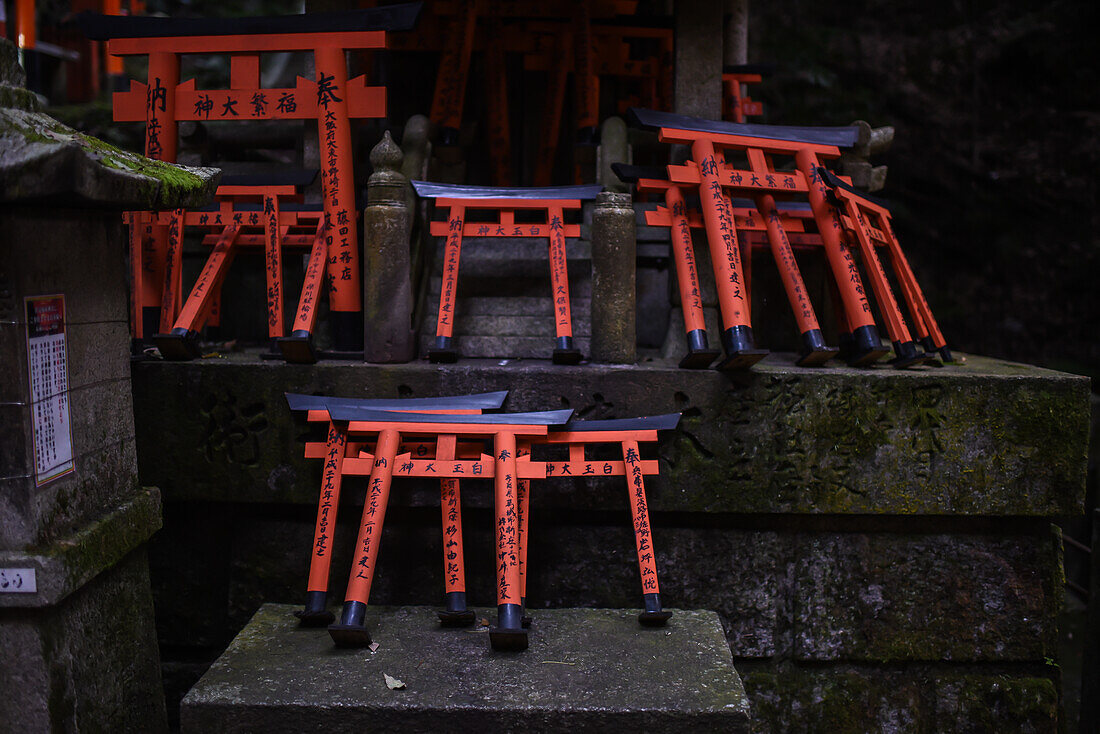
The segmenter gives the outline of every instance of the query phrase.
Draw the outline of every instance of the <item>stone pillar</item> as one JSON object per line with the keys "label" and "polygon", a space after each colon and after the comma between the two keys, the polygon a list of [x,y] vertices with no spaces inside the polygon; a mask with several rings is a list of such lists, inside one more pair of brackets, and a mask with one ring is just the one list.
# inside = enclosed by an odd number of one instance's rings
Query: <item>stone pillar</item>
{"label": "stone pillar", "polygon": [[0,366],[0,532],[0,731],[163,731],[167,727],[145,547],[148,539],[161,525],[159,491],[139,486],[131,392],[127,289],[122,211],[197,206],[212,198],[218,172],[210,169],[188,169],[143,158],[79,134],[41,113],[34,97],[24,90],[12,43],[0,39]]}
{"label": "stone pillar", "polygon": [[675,67],[674,112],[711,119],[720,119],[722,95],[721,80],[723,53],[723,0],[699,0],[690,2],[676,2],[675,27]]}
{"label": "stone pillar", "polygon": [[364,216],[364,361],[379,363],[408,362],[415,357],[415,335],[412,328],[413,297],[410,276],[410,212],[408,204],[408,179],[400,172],[404,156],[387,131],[369,156],[374,170],[368,181],[368,203]]}
{"label": "stone pillar", "polygon": [[725,0],[723,60],[725,66],[748,64],[748,36],[749,14],[749,0]]}
{"label": "stone pillar", "polygon": [[635,214],[630,193],[603,192],[597,195],[592,217],[592,265],[593,273],[591,307],[591,361],[631,364],[636,361],[636,253]]}
{"label": "stone pillar", "polygon": [[628,185],[623,183],[615,174],[611,168],[614,163],[630,163],[631,158],[627,127],[622,118],[615,116],[607,119],[602,125],[599,149],[598,176],[597,182],[603,185],[605,191],[622,193],[630,191]]}

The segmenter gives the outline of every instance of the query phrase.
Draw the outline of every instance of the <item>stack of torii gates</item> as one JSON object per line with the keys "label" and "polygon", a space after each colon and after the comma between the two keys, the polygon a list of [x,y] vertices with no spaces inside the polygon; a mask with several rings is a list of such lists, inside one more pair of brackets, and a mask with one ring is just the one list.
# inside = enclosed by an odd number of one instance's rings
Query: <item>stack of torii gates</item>
{"label": "stack of torii gates", "polygon": [[[454,397],[386,400],[354,399],[286,394],[291,410],[306,411],[308,421],[326,425],[326,441],[306,443],[305,457],[324,459],[305,609],[297,613],[303,626],[327,626],[336,646],[359,647],[372,644],[365,616],[379,550],[391,483],[394,476],[439,478],[440,484],[446,608],[438,614],[445,626],[467,626],[475,620],[466,603],[460,488],[461,478],[494,480],[497,624],[488,631],[494,650],[526,650],[530,620],[525,617],[527,557],[531,480],[558,477],[626,477],[644,607],[638,618],[644,626],[662,626],[672,615],[661,604],[644,477],[658,473],[658,460],[642,458],[640,445],[656,443],[658,431],[676,428],[680,414],[621,420],[573,421],[571,410],[524,413],[484,413],[501,407],[507,392]],[[338,622],[326,605],[334,531],[343,477],[368,476],[368,486],[343,608]],[[594,459],[585,453],[596,445],[616,445],[621,459]],[[546,460],[532,455],[547,446],[567,447],[567,458]]]}
{"label": "stack of torii gates", "polygon": [[[800,365],[820,365],[839,353],[852,366],[869,365],[886,355],[854,254],[858,253],[893,347],[897,368],[953,359],[891,226],[889,208],[823,167],[822,162],[857,144],[857,127],[791,127],[723,122],[635,108],[628,114],[633,125],[658,131],[660,141],[690,146],[690,160],[663,170],[616,165],[619,178],[636,182],[639,192],[663,194],[666,206],[647,213],[647,224],[669,226],[689,348],[681,367],[707,367],[720,355],[709,347],[690,230],[703,226],[714,271],[722,324],[721,343],[726,355],[719,368],[749,367],[768,353],[756,347],[751,320],[751,262],[753,246],[761,243],[761,229],[775,261],[803,340]],[[827,347],[794,254],[794,247],[824,248],[838,306],[840,349]],[[910,330],[878,252],[882,251],[891,266],[913,324]],[[689,211],[688,200],[696,196],[700,212]],[[746,159],[747,169],[736,163]]]}

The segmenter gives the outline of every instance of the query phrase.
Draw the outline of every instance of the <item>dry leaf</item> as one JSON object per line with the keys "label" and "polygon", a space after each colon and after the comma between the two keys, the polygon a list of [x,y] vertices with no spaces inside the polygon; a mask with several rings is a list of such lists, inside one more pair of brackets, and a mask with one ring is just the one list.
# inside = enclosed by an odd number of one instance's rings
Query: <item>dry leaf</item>
{"label": "dry leaf", "polygon": [[387,687],[391,690],[405,689],[406,687],[404,682],[385,673],[383,673]]}
{"label": "dry leaf", "polygon": [[372,653],[376,651],[379,647],[379,643],[375,642],[372,642],[368,647]]}

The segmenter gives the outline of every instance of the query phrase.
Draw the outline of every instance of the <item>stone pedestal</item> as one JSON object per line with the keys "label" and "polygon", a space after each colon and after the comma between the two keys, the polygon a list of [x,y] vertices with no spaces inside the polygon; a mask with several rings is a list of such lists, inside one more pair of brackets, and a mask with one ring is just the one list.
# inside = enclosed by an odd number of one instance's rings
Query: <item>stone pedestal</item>
{"label": "stone pedestal", "polygon": [[0,365],[0,559],[0,731],[159,731],[166,727],[145,549],[146,540],[160,527],[159,492],[138,485],[131,395],[125,245],[121,211],[201,204],[213,194],[217,171],[172,166],[130,154],[80,134],[41,114],[33,97],[24,91],[12,44],[0,40]]}
{"label": "stone pedestal", "polygon": [[[486,627],[442,629],[432,607],[372,608],[367,617],[378,643],[378,650],[334,651],[326,630],[297,628],[293,605],[266,604],[181,703],[182,732],[402,731],[407,732],[526,731],[606,732],[635,731],[676,734],[688,731],[749,732],[748,702],[733,664],[718,616],[712,612],[675,610],[667,628],[640,628],[636,610],[588,609],[532,610],[531,647],[522,654],[491,652]],[[389,689],[385,676],[401,680],[404,688]],[[496,610],[478,609],[478,617],[492,617]]]}
{"label": "stone pedestal", "polygon": [[[307,367],[272,364],[249,354],[206,363],[143,363],[134,374],[142,481],[163,487],[166,529],[151,554],[163,644],[188,651],[186,661],[212,660],[262,603],[298,600],[305,589],[322,462],[302,458],[307,426],[269,398],[282,391],[372,397],[420,397],[509,388],[506,411],[570,407],[591,420],[682,411],[679,429],[663,437],[656,452],[662,474],[645,481],[663,600],[670,606],[718,611],[760,731],[877,731],[896,721],[981,721],[990,730],[1057,731],[1058,701],[1057,616],[1062,598],[1061,548],[1050,518],[1081,512],[1089,415],[1088,378],[967,355],[965,365],[910,370],[795,367],[795,354],[772,354],[744,375],[678,369],[674,360],[562,368],[539,360],[508,363],[472,359],[450,366],[419,364],[377,366],[332,362]],[[620,481],[576,478],[533,483],[527,593],[530,609],[637,605],[638,573],[625,486]],[[376,604],[441,604],[443,591],[438,482],[397,480],[393,486],[371,599]],[[470,480],[462,485],[467,594],[472,605],[493,604],[491,483]],[[335,533],[331,599],[341,600],[367,482],[347,479]]]}

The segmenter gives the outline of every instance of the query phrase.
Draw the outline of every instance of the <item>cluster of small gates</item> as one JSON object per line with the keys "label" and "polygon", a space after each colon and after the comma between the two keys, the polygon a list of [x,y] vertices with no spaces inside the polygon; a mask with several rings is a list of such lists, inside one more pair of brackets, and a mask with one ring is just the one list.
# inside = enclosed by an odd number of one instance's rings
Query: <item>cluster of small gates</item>
{"label": "cluster of small gates", "polygon": [[[892,228],[890,209],[824,166],[858,144],[856,127],[787,127],[743,122],[761,108],[744,93],[744,85],[761,79],[751,68],[730,69],[724,78],[726,120],[706,120],[659,110],[671,107],[671,30],[594,23],[589,3],[579,3],[567,23],[537,19],[485,46],[493,187],[413,181],[418,197],[435,203],[430,235],[443,239],[442,282],[430,362],[454,362],[456,301],[463,238],[538,238],[545,239],[554,324],[553,363],[576,364],[585,359],[574,343],[566,239],[580,237],[580,211],[602,190],[600,185],[549,186],[554,149],[562,121],[566,71],[575,74],[577,136],[595,134],[601,74],[636,80],[636,95],[618,102],[632,127],[655,131],[659,142],[688,151],[684,162],[656,168],[615,163],[615,175],[660,204],[646,213],[647,225],[668,228],[687,341],[681,368],[747,369],[767,354],[754,338],[751,308],[753,250],[769,250],[799,330],[802,347],[798,365],[818,366],[837,356],[853,366],[873,365],[891,352],[895,368],[952,361],[950,351]],[[149,76],[114,96],[115,120],[145,122],[145,155],[174,162],[180,121],[315,120],[321,161],[321,201],[307,202],[304,193],[317,174],[285,171],[270,176],[224,177],[213,205],[202,209],[129,213],[133,339],[152,340],[167,359],[197,358],[202,329],[219,323],[223,283],[235,255],[243,249],[263,249],[268,336],[287,362],[310,363],[325,356],[314,345],[320,305],[325,302],[337,357],[362,348],[354,325],[362,316],[359,218],[351,140],[352,119],[386,117],[386,89],[349,75],[346,52],[387,48],[392,31],[411,31],[397,47],[421,41],[442,53],[431,117],[443,139],[457,137],[478,18],[499,25],[503,3],[440,3],[422,30],[414,30],[421,7],[416,3],[331,14],[223,20],[83,16],[86,35],[107,43],[110,55],[146,57]],[[643,478],[658,473],[658,462],[641,454],[678,421],[679,415],[604,421],[574,421],[570,411],[499,413],[506,393],[448,398],[383,400],[287,395],[292,409],[327,427],[327,441],[306,443],[306,457],[324,460],[306,607],[299,614],[303,625],[327,625],[337,646],[370,645],[365,616],[392,478],[433,476],[440,480],[446,603],[443,624],[471,624],[474,616],[466,607],[460,492],[461,479],[492,480],[494,486],[498,620],[489,635],[495,649],[526,649],[525,585],[529,497],[533,481],[565,476],[622,476],[627,482],[644,604],[640,623],[660,626],[670,616],[661,606]],[[550,72],[545,139],[535,166],[535,188],[510,187],[506,65],[500,53],[523,50],[524,65]],[[367,477],[368,489],[340,619],[326,609],[332,542],[343,477]],[[808,250],[822,251],[840,334],[838,346],[827,345],[796,254]],[[289,88],[262,86],[260,54],[286,51],[312,54],[314,74]],[[707,330],[692,230],[702,230],[714,275],[721,323],[717,350]],[[199,90],[194,79],[181,79],[181,57],[206,53],[230,57],[229,87]],[[284,260],[290,252],[305,253],[304,279],[291,319],[285,312]],[[184,237],[197,232],[210,252],[195,282],[185,285],[182,263]],[[620,459],[594,460],[591,450],[612,444]],[[562,460],[535,460],[547,445],[567,454]],[[629,50],[650,48],[640,59]]]}

